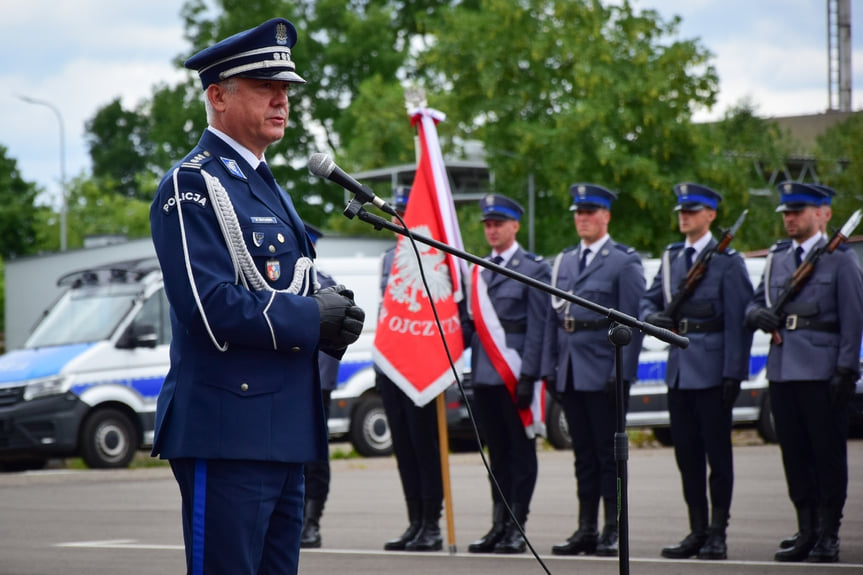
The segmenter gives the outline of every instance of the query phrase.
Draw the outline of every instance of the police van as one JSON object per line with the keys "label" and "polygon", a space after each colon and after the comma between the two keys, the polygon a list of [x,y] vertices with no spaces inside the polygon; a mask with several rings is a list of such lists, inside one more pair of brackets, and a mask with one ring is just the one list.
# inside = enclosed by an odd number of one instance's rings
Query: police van
{"label": "police van", "polygon": [[[80,456],[90,468],[117,468],[129,466],[137,450],[152,446],[156,400],[169,367],[170,315],[157,258],[152,257],[95,266],[65,274],[56,281],[62,293],[51,305],[21,347],[0,356],[0,471],[42,468],[50,458]],[[341,389],[355,390],[357,381],[373,383],[371,352],[379,290],[378,279],[380,261],[376,256],[320,258],[317,264],[355,291],[357,302],[368,314],[363,333],[342,359],[339,380]],[[366,397],[352,399],[350,404],[370,417]],[[333,426],[338,435],[343,424],[336,419]]]}

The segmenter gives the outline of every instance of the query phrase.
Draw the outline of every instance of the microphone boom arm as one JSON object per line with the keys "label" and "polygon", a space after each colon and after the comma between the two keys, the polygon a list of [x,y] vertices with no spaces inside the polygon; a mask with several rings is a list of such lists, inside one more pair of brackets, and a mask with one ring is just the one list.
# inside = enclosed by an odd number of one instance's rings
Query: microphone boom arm
{"label": "microphone boom arm", "polygon": [[602,306],[593,302],[557,288],[468,252],[453,247],[434,239],[414,233],[404,227],[398,226],[380,217],[365,210],[361,199],[353,198],[343,212],[350,220],[355,216],[373,226],[378,230],[385,229],[410,238],[500,274],[603,315],[612,322],[616,322],[638,330],[673,345],[683,348],[688,347],[689,339],[665,329],[639,320],[618,310]]}

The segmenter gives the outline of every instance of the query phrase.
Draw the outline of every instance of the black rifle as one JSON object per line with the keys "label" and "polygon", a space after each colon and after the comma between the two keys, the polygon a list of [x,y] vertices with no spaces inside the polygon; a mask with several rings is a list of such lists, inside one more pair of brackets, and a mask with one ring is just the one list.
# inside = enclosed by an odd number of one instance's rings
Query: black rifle
{"label": "black rifle", "polygon": [[724,253],[733,239],[746,217],[748,210],[744,210],[731,228],[724,232],[715,246],[709,249],[703,250],[680,283],[678,289],[665,309],[663,313],[675,321],[682,305],[692,294],[704,276],[711,258],[717,253]]}
{"label": "black rifle", "polygon": [[[823,255],[831,253],[850,236],[861,220],[861,210],[857,209],[841,228],[835,232],[828,242],[811,250],[782,288],[778,296],[771,306],[770,311],[779,317],[788,301],[793,296],[806,284],[811,277],[816,264]],[[775,330],[772,334],[773,343],[781,346],[782,340],[779,330]],[[765,286],[766,291],[770,286]]]}

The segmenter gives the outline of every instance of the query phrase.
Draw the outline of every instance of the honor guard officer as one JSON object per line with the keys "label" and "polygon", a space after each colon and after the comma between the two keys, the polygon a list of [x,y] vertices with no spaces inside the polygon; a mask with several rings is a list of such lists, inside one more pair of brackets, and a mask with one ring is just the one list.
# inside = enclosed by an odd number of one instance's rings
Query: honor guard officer
{"label": "honor guard officer", "polygon": [[184,65],[198,72],[204,91],[208,125],[195,148],[168,172],[159,186],[150,213],[151,230],[171,309],[172,331],[170,367],[157,402],[153,454],[169,460],[182,497],[182,517],[188,574],[297,573],[304,502],[303,463],[326,458],[327,442],[318,365],[320,351],[339,357],[361,333],[364,315],[350,291],[340,286],[315,291],[312,284],[314,251],[289,196],[276,183],[263,158],[266,148],[283,137],[288,115],[288,87],[304,81],[296,72],[290,51],[298,38],[293,24],[278,17],[226,39],[192,56]]}
{"label": "honor guard officer", "polygon": [[[688,512],[691,531],[679,544],[662,549],[661,556],[682,560],[696,555],[700,559],[719,560],[727,558],[726,530],[730,514],[734,474],[731,438],[732,408],[740,389],[740,382],[748,378],[752,333],[743,325],[743,311],[754,292],[742,256],[730,248],[713,254],[700,282],[680,306],[676,317],[668,317],[664,312],[693,264],[706,255],[705,250],[715,250],[718,243],[709,230],[722,196],[717,192],[700,184],[685,183],[675,186],[679,227],[686,241],[669,245],[663,254],[659,270],[641,302],[639,315],[646,321],[689,337],[690,343],[686,349],[670,347],[665,376],[672,438]],[[712,514],[708,527],[708,487],[707,464],[710,468],[709,491]]]}
{"label": "honor guard officer", "polygon": [[[437,428],[437,413],[434,401],[420,408],[392,381],[375,365],[377,391],[381,396],[389,426],[409,519],[409,526],[399,537],[385,542],[384,550],[435,551],[442,549],[442,537],[439,525],[443,502],[443,489]],[[396,251],[395,246],[385,252],[382,259],[381,282],[381,295],[386,291]],[[407,207],[410,187],[400,186],[393,189],[394,207],[399,214],[403,216]]]}
{"label": "honor guard officer", "polygon": [[[322,542],[320,531],[320,521],[328,495],[331,477],[328,453],[326,458],[308,463],[304,465],[305,487],[305,501],[301,539],[301,548],[319,548]],[[320,353],[318,357],[325,425],[329,418],[332,392],[337,386],[340,360],[326,353]],[[337,282],[326,271],[316,268],[317,287],[321,289],[336,286]],[[316,246],[317,242],[324,234],[316,226],[303,221],[306,233],[312,246]]]}
{"label": "honor guard officer", "polygon": [[863,282],[857,258],[844,244],[831,253],[826,252],[816,261],[811,277],[776,315],[771,307],[807,254],[826,245],[827,239],[820,230],[823,219],[824,191],[805,184],[786,182],[778,186],[781,196],[779,207],[789,239],[777,241],[768,254],[762,279],[747,310],[746,321],[751,328],[779,334],[772,341],[767,362],[767,373],[773,418],[782,455],[789,496],[797,514],[798,534],[782,542],[773,558],[783,562],[834,562],[839,560],[839,528],[847,493],[848,473],[846,444],[849,406],[858,379],[863,318]]}
{"label": "honor guard officer", "polygon": [[[617,465],[612,451],[617,419],[615,349],[608,338],[609,321],[600,314],[552,296],[552,309],[546,325],[543,373],[547,374],[547,383],[564,410],[572,439],[579,506],[578,528],[568,541],[552,546],[552,553],[558,555],[596,554],[602,556],[618,556],[617,491]],[[639,302],[645,291],[645,280],[641,259],[633,248],[614,242],[608,232],[611,203],[617,199],[616,193],[594,184],[580,183],[569,188],[573,199],[574,225],[581,242],[557,255],[552,268],[552,286],[603,306],[616,309],[631,316],[637,316]],[[636,378],[641,341],[640,332],[635,332],[632,342],[624,348],[623,378],[627,389]],[[597,530],[597,519],[600,500],[604,505],[604,527],[600,537]]]}
{"label": "honor guard officer", "polygon": [[[474,390],[474,407],[482,435],[488,447],[490,467],[517,522],[524,528],[537,478],[537,463],[534,428],[529,433],[522,419],[522,412],[530,412],[535,393],[535,383],[540,377],[543,336],[550,302],[548,295],[507,276],[482,269],[471,287],[471,310],[473,322],[466,321],[462,332],[472,348],[472,382]],[[515,239],[523,209],[517,202],[500,195],[487,195],[480,202],[486,238],[492,250],[490,261],[547,284],[550,277],[550,267],[542,258],[524,251]],[[514,524],[490,477],[493,512],[492,527],[484,537],[470,544],[468,550],[473,553],[523,553],[527,546],[518,526]],[[519,366],[492,360],[512,353]],[[501,330],[482,330],[490,322],[500,326]]]}

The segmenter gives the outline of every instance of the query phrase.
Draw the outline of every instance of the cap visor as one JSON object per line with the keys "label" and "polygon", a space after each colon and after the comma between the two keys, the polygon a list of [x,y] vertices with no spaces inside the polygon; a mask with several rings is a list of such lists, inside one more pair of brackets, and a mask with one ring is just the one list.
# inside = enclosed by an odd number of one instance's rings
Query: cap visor
{"label": "cap visor", "polygon": [[674,211],[699,211],[707,207],[703,204],[697,203],[687,203],[683,204],[679,204],[675,206]]}
{"label": "cap visor", "polygon": [[484,215],[481,219],[481,221],[493,220],[500,221],[515,220],[510,216],[498,213],[489,213]]}
{"label": "cap visor", "polygon": [[292,83],[304,84],[307,82],[295,72],[286,70],[273,73],[257,72],[251,72],[237,75],[237,77],[241,77],[253,79],[268,80],[280,81]]}

